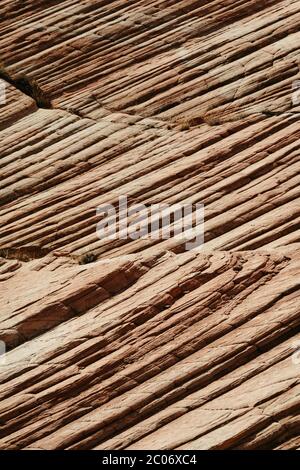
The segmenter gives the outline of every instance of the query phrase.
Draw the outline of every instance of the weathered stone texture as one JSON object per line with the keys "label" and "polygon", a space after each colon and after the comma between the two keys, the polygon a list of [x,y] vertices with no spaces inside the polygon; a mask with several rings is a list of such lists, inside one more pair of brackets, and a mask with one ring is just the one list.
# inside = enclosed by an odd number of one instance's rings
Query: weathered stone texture
{"label": "weathered stone texture", "polygon": [[[300,8],[299,0],[204,1],[200,0],[90,1],[26,1],[2,0],[0,8],[0,78],[6,83],[6,104],[0,104],[0,295],[1,313],[0,338],[9,348],[4,360],[0,359],[0,449],[296,449],[300,447],[300,304],[300,116],[299,30]],[[205,246],[198,252],[184,252],[182,243],[174,239],[100,240],[96,233],[96,208],[103,204],[116,204],[122,194],[135,203],[205,203]]]}

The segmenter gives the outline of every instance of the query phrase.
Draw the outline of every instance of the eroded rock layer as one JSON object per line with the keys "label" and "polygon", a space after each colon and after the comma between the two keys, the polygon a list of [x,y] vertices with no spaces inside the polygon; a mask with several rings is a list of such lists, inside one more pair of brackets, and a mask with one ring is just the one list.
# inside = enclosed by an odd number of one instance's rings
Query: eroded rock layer
{"label": "eroded rock layer", "polygon": [[[96,448],[246,448],[262,445],[281,446],[297,436],[297,419],[294,414],[300,401],[299,367],[292,360],[294,343],[299,341],[299,254],[293,252],[288,255],[259,252],[231,252],[167,254],[149,256],[137,255],[80,266],[49,258],[29,263],[7,281],[8,296],[18,286],[20,294],[5,306],[2,336],[12,348],[2,369],[1,404],[1,448],[85,449]],[[22,294],[30,291],[30,299]]]}
{"label": "eroded rock layer", "polygon": [[[300,271],[300,147],[299,0],[204,1],[200,0],[86,1],[2,1],[0,8],[0,77],[5,96],[0,105],[0,288],[1,314],[0,337],[8,351],[0,360],[0,449],[296,449],[300,447],[300,297],[299,293]],[[205,245],[195,252],[187,251],[176,238],[100,239],[96,232],[98,206],[115,205],[124,194],[131,204],[205,204]]]}

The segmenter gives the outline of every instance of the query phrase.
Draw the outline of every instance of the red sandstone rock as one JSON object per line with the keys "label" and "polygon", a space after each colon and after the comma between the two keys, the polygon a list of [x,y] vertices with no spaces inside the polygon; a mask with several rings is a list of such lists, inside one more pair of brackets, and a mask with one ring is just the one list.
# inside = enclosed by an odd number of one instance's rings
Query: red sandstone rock
{"label": "red sandstone rock", "polygon": [[[59,2],[28,1],[21,5],[12,0],[1,1],[0,37],[0,77],[6,81],[6,104],[0,104],[0,286],[1,316],[0,337],[9,350],[0,364],[0,449],[297,449],[300,445],[300,388],[297,349],[299,345],[300,213],[299,195],[300,167],[299,19],[299,1],[288,0],[203,2],[198,0],[127,2],[123,1]],[[184,252],[183,243],[175,239],[100,240],[96,232],[98,206],[116,203],[123,194],[133,203],[205,204],[205,242],[202,250]]]}

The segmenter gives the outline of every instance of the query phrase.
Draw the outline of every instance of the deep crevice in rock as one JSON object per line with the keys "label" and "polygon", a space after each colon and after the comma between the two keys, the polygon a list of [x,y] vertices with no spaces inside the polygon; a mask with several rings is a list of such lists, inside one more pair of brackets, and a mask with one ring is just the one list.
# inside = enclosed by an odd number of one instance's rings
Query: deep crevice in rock
{"label": "deep crevice in rock", "polygon": [[52,109],[52,105],[50,99],[41,88],[36,80],[28,77],[23,74],[15,77],[15,78],[11,76],[3,65],[4,64],[0,64],[0,78],[4,80],[26,95],[30,97],[35,101],[38,108],[48,109]]}

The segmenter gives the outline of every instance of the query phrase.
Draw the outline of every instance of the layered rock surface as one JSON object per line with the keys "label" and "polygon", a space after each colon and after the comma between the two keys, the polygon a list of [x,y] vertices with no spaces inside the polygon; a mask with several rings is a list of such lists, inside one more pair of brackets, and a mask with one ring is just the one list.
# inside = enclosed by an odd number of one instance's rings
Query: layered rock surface
{"label": "layered rock surface", "polygon": [[[1,61],[0,76],[6,87],[6,103],[0,106],[0,218],[0,284],[1,316],[0,337],[9,351],[0,361],[0,449],[295,449],[300,447],[300,364],[298,349],[300,341],[299,283],[300,275],[300,213],[299,192],[300,146],[299,37],[300,1],[144,1],[82,2],[30,1],[23,5],[7,0],[1,3],[0,39]],[[122,194],[132,203],[205,204],[205,244],[198,252],[186,252],[176,239],[100,240],[96,233],[96,208],[104,204],[116,204]]]}

